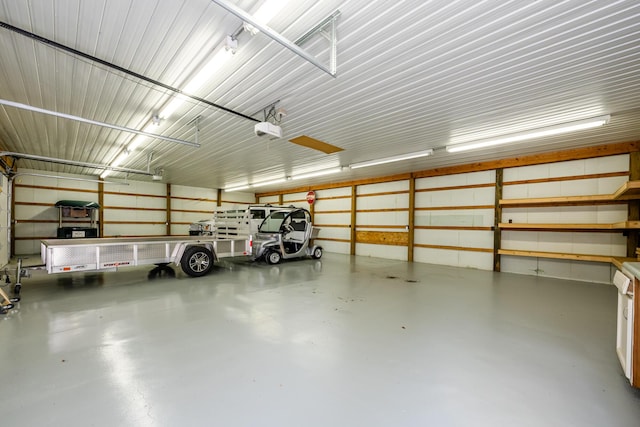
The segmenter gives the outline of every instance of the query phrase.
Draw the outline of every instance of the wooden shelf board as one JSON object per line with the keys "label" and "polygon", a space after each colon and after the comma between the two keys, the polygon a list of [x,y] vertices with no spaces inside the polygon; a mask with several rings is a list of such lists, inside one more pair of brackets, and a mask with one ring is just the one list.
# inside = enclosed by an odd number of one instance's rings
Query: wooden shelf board
{"label": "wooden shelf board", "polygon": [[622,264],[625,262],[638,262],[638,258],[622,257],[615,257],[612,259],[612,263],[617,269],[622,269]]}
{"label": "wooden shelf board", "polygon": [[611,195],[598,195],[596,196],[569,196],[559,197],[537,198],[507,199],[502,199],[498,202],[502,206],[535,206],[570,205],[575,205],[605,203],[610,203],[615,201]]}
{"label": "wooden shelf board", "polygon": [[499,223],[498,227],[502,229],[527,230],[565,230],[569,231],[574,230],[615,230],[636,229],[640,229],[640,221],[623,221],[618,223],[596,224],[592,223],[584,224],[578,224],[574,223],[566,224],[560,224],[556,223],[552,224],[548,223],[544,224],[534,223]]}
{"label": "wooden shelf board", "polygon": [[612,194],[601,195],[571,196],[539,198],[502,199],[501,198],[498,205],[511,207],[526,206],[542,206],[565,205],[574,205],[595,204],[610,203],[640,198],[640,181],[628,181]]}
{"label": "wooden shelf board", "polygon": [[624,184],[612,195],[614,199],[618,200],[622,200],[635,199],[640,197],[640,181],[629,181]]}
{"label": "wooden shelf board", "polygon": [[533,251],[513,250],[501,249],[497,252],[502,255],[507,255],[531,257],[546,258],[570,260],[612,263],[616,257],[608,256],[581,254],[558,253],[552,252],[541,252]]}

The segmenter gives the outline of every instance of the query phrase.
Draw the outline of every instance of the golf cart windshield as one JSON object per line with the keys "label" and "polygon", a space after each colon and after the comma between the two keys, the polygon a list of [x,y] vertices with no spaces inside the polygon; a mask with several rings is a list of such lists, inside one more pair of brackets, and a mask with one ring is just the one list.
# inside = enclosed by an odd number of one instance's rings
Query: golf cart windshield
{"label": "golf cart windshield", "polygon": [[262,223],[259,228],[259,231],[265,233],[277,233],[281,231],[281,227],[284,220],[287,215],[287,212],[280,211],[278,212],[274,212],[269,215]]}
{"label": "golf cart windshield", "polygon": [[263,233],[282,233],[286,231],[304,231],[306,228],[306,224],[310,223],[311,220],[309,212],[303,209],[297,209],[293,211],[280,211],[271,213],[262,223],[259,228],[259,231]]}

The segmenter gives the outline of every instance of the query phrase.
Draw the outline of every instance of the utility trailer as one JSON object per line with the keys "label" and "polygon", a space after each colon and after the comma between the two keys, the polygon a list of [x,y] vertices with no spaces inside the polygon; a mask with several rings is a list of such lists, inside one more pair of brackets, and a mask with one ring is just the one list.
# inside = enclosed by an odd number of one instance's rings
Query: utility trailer
{"label": "utility trailer", "polygon": [[41,241],[41,255],[45,270],[50,274],[67,272],[111,270],[127,266],[150,265],[167,266],[172,263],[179,265],[185,273],[193,277],[197,277],[207,274],[216,260],[221,258],[251,255],[250,237],[224,238],[182,237],[152,237],[150,238],[107,238],[85,239],[57,239]]}
{"label": "utility trailer", "polygon": [[[122,267],[146,265],[157,265],[149,274],[150,279],[163,273],[174,276],[175,274],[170,264],[179,265],[186,274],[193,277],[199,277],[207,274],[218,259],[228,257],[251,256],[251,238],[237,236],[233,238],[193,237],[106,238],[54,239],[41,241],[41,253],[42,265],[23,267],[22,259],[18,259],[16,271],[16,281],[13,287],[13,294],[19,295],[22,287],[21,278],[30,276],[28,270],[43,269],[49,274],[84,271],[114,271]],[[20,298],[10,298],[2,292],[0,296],[0,314],[5,314]]]}

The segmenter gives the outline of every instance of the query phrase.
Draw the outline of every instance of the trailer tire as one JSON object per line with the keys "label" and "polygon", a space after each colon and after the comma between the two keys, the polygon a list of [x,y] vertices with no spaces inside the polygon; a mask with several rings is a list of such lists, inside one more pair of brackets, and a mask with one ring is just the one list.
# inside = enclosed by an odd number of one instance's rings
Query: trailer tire
{"label": "trailer tire", "polygon": [[313,248],[312,255],[311,255],[313,259],[319,259],[321,258],[323,254],[323,250],[320,246]]}
{"label": "trailer tire", "polygon": [[276,251],[272,250],[269,250],[265,255],[265,260],[267,263],[272,265],[277,264],[281,261],[282,257],[280,253]]}
{"label": "trailer tire", "polygon": [[188,275],[192,277],[200,277],[205,275],[210,271],[213,266],[214,259],[213,254],[210,250],[202,246],[190,246],[185,251],[180,262],[182,270]]}

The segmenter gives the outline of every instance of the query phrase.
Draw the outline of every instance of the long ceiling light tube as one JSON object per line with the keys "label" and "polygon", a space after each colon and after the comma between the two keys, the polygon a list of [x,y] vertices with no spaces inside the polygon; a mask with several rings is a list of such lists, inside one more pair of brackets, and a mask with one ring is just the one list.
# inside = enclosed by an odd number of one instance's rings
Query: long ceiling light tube
{"label": "long ceiling light tube", "polygon": [[305,173],[289,176],[286,178],[278,178],[270,180],[251,183],[246,184],[237,186],[228,187],[223,190],[226,192],[230,192],[243,190],[265,186],[270,185],[278,184],[286,181],[311,178],[323,176],[340,172],[345,169],[341,166],[336,167]]}
{"label": "long ceiling light tube", "polygon": [[349,169],[355,169],[372,166],[388,163],[406,160],[423,157],[429,156],[433,154],[433,149],[430,149],[422,151],[416,152],[373,160],[354,163],[349,165]]}
{"label": "long ceiling light tube", "polygon": [[303,179],[318,177],[336,173],[343,171],[343,167],[339,166],[333,168],[325,169],[301,174],[293,175],[288,179],[292,180]]}
{"label": "long ceiling light tube", "polygon": [[490,139],[474,141],[450,145],[445,148],[447,152],[452,153],[484,148],[492,146],[524,141],[525,140],[561,134],[602,126],[609,123],[610,115],[606,115],[588,119],[540,128]]}
{"label": "long ceiling light tube", "polygon": [[309,54],[301,48],[267,26],[261,23],[256,21],[252,15],[225,0],[211,0],[242,20],[248,23],[275,41],[293,52],[333,77],[336,77],[336,73],[331,71],[331,70],[319,62],[316,58]]}
{"label": "long ceiling light tube", "polygon": [[0,151],[0,157],[8,157],[53,163],[97,169],[102,170],[111,170],[119,172],[130,173],[153,176],[154,172],[151,171],[139,170],[99,164],[83,162],[54,158],[36,155],[32,155],[13,152]]}
{"label": "long ceiling light tube", "polygon": [[0,99],[0,104],[31,111],[68,119],[85,123],[104,127],[154,138],[198,148],[200,144],[192,142],[164,136],[134,129],[116,125],[106,123],[88,119],[68,114],[53,111],[31,106],[17,102]]}

